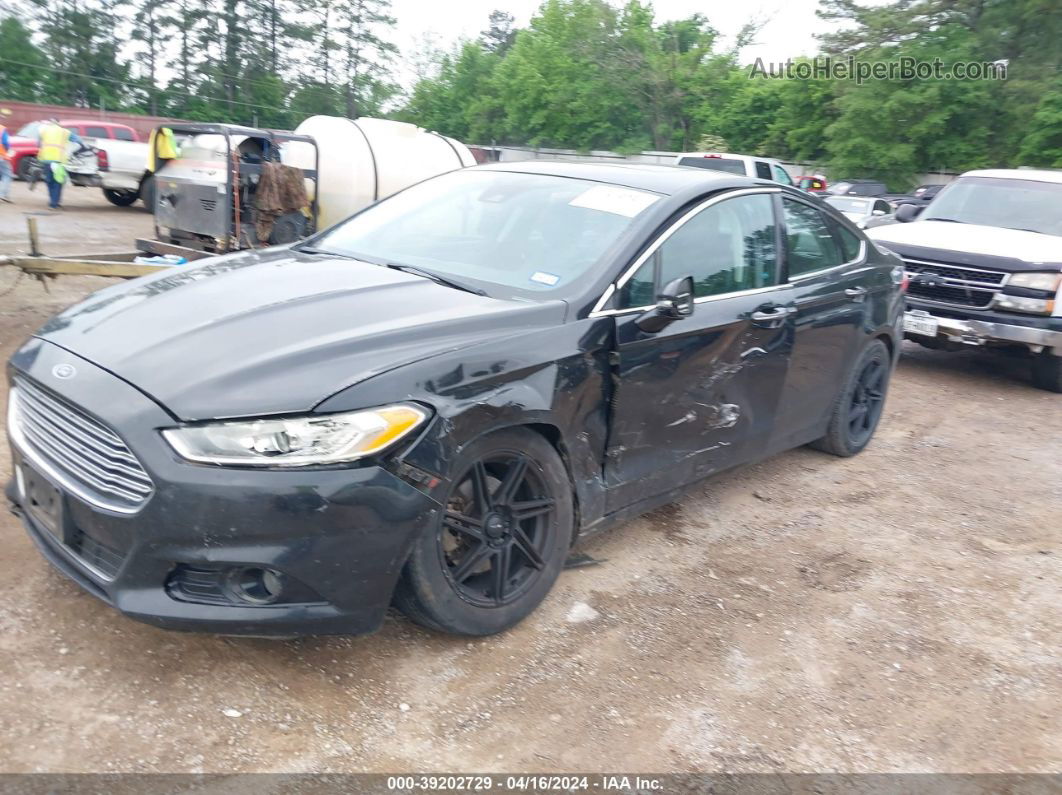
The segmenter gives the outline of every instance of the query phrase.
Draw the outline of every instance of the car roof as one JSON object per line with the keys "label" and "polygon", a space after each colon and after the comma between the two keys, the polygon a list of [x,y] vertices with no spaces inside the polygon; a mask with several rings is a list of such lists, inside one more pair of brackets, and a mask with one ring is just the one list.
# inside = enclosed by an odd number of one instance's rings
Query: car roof
{"label": "car roof", "polygon": [[724,172],[667,165],[632,163],[603,163],[572,161],[530,160],[524,161],[494,163],[473,167],[477,169],[547,175],[588,180],[611,184],[668,195],[686,193],[696,189],[711,190],[739,187],[751,187],[763,185],[776,186],[773,182]]}
{"label": "car roof", "polygon": [[1020,179],[1047,182],[1062,183],[1062,171],[1058,170],[1021,168],[1019,169],[986,169],[964,172],[960,177],[980,177],[1004,179]]}
{"label": "car roof", "polygon": [[59,119],[59,125],[85,125],[98,126],[108,128],[118,128],[133,129],[125,124],[99,120],[93,119]]}

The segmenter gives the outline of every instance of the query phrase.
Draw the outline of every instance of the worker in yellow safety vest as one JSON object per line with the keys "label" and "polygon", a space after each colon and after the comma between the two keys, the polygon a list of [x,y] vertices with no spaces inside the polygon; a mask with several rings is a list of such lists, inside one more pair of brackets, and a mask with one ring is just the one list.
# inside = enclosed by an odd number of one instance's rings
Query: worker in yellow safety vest
{"label": "worker in yellow safety vest", "polygon": [[[6,126],[0,121],[0,201],[11,203],[9,193],[13,175],[10,152],[9,136]],[[11,111],[6,108],[0,108],[0,119],[11,115]]]}
{"label": "worker in yellow safety vest", "polygon": [[170,127],[157,127],[152,130],[149,139],[149,150],[147,170],[153,173],[167,161],[178,158],[178,148],[174,134]]}
{"label": "worker in yellow safety vest", "polygon": [[49,196],[49,208],[60,209],[62,188],[67,179],[65,166],[68,158],[68,147],[71,142],[83,145],[81,139],[72,131],[63,127],[54,118],[41,123],[38,132],[39,148],[37,158],[42,165]]}

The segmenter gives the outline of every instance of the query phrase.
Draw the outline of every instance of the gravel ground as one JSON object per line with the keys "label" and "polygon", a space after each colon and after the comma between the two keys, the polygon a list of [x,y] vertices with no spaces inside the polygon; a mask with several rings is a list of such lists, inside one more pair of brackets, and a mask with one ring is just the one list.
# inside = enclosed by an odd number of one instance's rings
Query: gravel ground
{"label": "gravel ground", "polygon": [[[974,351],[948,355],[908,345],[895,377],[882,427],[866,453],[844,461],[802,448],[704,483],[679,501],[584,544],[601,565],[565,572],[544,606],[521,626],[499,637],[470,641],[424,632],[396,614],[376,636],[275,642],[168,633],[124,619],[50,569],[11,515],[0,519],[0,768],[7,772],[477,771],[527,771],[1056,772],[1062,770],[1060,612],[1062,398],[1030,388],[1022,363]],[[40,216],[45,251],[120,250],[151,230],[151,216],[137,208],[111,208],[95,190],[71,189],[63,213]],[[49,315],[108,282],[88,277],[61,277],[49,288],[0,268],[0,341],[4,358]],[[22,249],[23,212],[46,203],[17,184],[14,206],[0,206],[0,255]],[[0,476],[10,475],[5,451]]]}

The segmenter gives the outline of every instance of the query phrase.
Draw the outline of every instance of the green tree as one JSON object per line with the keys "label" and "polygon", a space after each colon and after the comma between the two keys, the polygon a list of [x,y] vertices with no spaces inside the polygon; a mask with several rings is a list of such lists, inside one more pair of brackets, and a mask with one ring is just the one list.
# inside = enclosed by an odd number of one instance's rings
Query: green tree
{"label": "green tree", "polygon": [[0,18],[0,97],[11,100],[40,101],[44,95],[44,71],[40,68],[46,64],[41,52],[32,42],[30,32],[24,24],[13,16]]}
{"label": "green tree", "polygon": [[1019,155],[1019,164],[1034,166],[1062,168],[1062,81],[1057,81],[1051,90],[1044,94],[1029,123],[1027,132],[1022,140]]}

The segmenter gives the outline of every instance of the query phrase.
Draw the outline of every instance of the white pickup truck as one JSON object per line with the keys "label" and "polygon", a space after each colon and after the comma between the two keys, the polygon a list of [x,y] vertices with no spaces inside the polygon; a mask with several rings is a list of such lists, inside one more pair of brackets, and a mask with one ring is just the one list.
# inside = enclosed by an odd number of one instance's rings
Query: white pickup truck
{"label": "white pickup truck", "polygon": [[902,204],[894,216],[899,223],[868,229],[868,237],[903,258],[909,280],[905,326],[906,337],[932,349],[956,350],[969,346],[994,346],[1029,355],[1035,385],[1054,392],[1062,392],[1062,171],[1025,169],[993,169],[967,172],[945,187],[926,207]]}
{"label": "white pickup truck", "polygon": [[85,141],[98,150],[98,159],[102,191],[108,201],[117,206],[130,206],[141,196],[141,186],[147,174],[148,144],[143,142],[100,138],[90,138]]}

